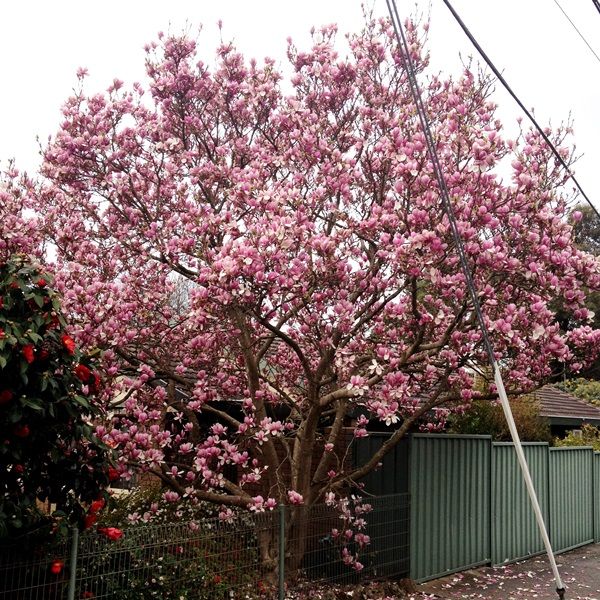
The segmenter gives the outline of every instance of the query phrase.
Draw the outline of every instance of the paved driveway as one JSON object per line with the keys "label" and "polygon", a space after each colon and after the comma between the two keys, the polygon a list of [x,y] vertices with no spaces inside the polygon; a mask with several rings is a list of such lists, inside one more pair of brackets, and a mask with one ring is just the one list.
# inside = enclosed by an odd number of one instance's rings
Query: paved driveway
{"label": "paved driveway", "polygon": [[[558,600],[546,555],[536,558],[503,567],[493,568],[489,567],[477,569],[453,575],[418,586],[419,594],[411,596],[412,600],[441,599],[531,600]],[[600,600],[600,544],[593,544],[556,556],[559,570],[567,589],[565,596],[565,600]]]}

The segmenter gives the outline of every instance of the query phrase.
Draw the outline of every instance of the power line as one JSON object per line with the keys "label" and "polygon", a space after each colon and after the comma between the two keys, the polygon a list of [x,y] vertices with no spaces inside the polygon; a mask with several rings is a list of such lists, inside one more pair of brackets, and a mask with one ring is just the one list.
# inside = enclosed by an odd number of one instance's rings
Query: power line
{"label": "power line", "polygon": [[512,413],[497,360],[495,356],[471,272],[451,201],[449,192],[438,156],[429,121],[417,80],[409,48],[399,16],[395,0],[386,0],[391,19],[403,60],[422,131],[424,135],[428,152],[439,189],[444,209],[448,219],[463,273],[482,335],[482,340],[491,366],[494,372],[494,378],[497,390],[514,444],[515,450],[539,529],[553,573],[559,598],[563,600],[565,591],[556,562],[539,503]]}
{"label": "power line", "polygon": [[[557,0],[553,0],[554,2],[561,11],[566,18],[582,40],[586,45],[591,52],[600,64],[600,58],[584,36]],[[599,10],[600,10],[600,4],[597,4],[597,0],[593,0]]]}
{"label": "power line", "polygon": [[594,5],[600,14],[600,0],[592,0],[592,1]]}
{"label": "power line", "polygon": [[405,65],[413,99],[416,107],[422,131],[425,137],[426,143],[434,172],[439,188],[443,206],[448,218],[452,235],[454,239],[461,266],[471,298],[476,316],[481,328],[483,345],[492,366],[496,361],[495,356],[471,272],[451,201],[450,196],[431,131],[430,123],[422,99],[408,47],[394,0],[386,0]]}
{"label": "power line", "polygon": [[527,116],[551,150],[558,162],[565,170],[583,197],[592,209],[600,220],[600,213],[593,204],[558,151],[552,142],[534,117],[517,96],[503,76],[474,37],[448,0],[443,1],[457,22],[489,67],[507,91]]}

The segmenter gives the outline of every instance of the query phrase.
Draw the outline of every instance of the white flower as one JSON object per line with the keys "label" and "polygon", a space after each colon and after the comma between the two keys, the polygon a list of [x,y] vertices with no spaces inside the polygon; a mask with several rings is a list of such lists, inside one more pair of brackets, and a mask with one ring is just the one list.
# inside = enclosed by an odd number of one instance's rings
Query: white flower
{"label": "white flower", "polygon": [[543,336],[544,332],[545,334],[545,329],[543,325],[539,324],[533,329],[532,340],[536,340]]}

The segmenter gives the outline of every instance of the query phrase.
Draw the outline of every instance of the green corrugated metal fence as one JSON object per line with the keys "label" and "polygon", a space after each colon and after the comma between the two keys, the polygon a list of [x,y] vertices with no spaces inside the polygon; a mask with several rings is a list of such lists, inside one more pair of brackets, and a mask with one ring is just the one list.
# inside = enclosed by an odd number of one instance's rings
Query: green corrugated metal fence
{"label": "green corrugated metal fence", "polygon": [[594,541],[594,523],[593,448],[559,447],[549,449],[550,509],[550,522],[549,533],[553,548],[557,552],[565,551]]}
{"label": "green corrugated metal fence", "polygon": [[[512,444],[508,443],[493,443],[490,436],[412,435],[409,444],[398,448],[383,460],[382,470],[365,478],[365,490],[373,494],[411,492],[410,572],[413,579],[422,581],[483,564],[499,565],[542,553],[544,550]],[[524,449],[554,550],[560,552],[585,544],[600,540],[600,455],[589,448],[550,448],[544,443],[526,443]],[[356,464],[363,464],[381,445],[388,435],[378,434],[357,441],[354,457]]]}
{"label": "green corrugated metal fence", "polygon": [[489,527],[482,527],[482,523],[488,523],[490,512],[490,482],[489,471],[491,447],[489,438],[476,436],[438,436],[414,435],[411,440],[410,455],[410,491],[413,504],[411,512],[411,577],[417,580],[432,578],[468,567],[489,563],[490,532]]}
{"label": "green corrugated metal fence", "polygon": [[[409,438],[405,438],[390,452],[384,456],[381,468],[373,471],[366,476],[361,482],[367,492],[377,496],[390,494],[409,493]],[[387,433],[372,433],[367,437],[355,440],[354,453],[354,464],[359,465],[364,465],[389,437]]]}
{"label": "green corrugated metal fence", "polygon": [[[492,506],[491,525],[491,563],[497,565],[535,555],[544,551],[543,544],[512,443],[492,443],[491,481]],[[531,473],[545,521],[548,522],[548,445],[544,443],[525,443],[523,448]]]}
{"label": "green corrugated metal fence", "polygon": [[595,542],[600,542],[600,452],[594,452],[593,464],[594,464],[593,470],[594,492],[594,534]]}

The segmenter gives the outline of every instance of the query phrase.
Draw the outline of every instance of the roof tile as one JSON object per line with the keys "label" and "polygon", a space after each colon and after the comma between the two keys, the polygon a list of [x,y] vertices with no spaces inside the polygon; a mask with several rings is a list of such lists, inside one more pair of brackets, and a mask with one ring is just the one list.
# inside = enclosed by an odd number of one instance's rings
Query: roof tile
{"label": "roof tile", "polygon": [[544,417],[573,418],[577,418],[587,421],[600,421],[600,409],[568,393],[563,391],[552,385],[545,385],[534,393],[535,397],[540,401],[540,415]]}

